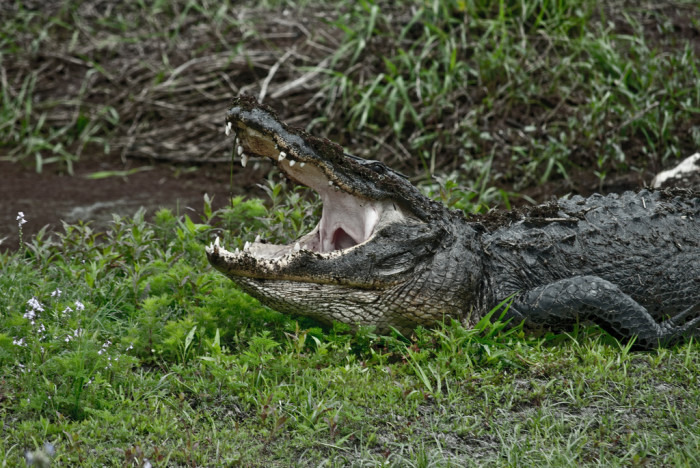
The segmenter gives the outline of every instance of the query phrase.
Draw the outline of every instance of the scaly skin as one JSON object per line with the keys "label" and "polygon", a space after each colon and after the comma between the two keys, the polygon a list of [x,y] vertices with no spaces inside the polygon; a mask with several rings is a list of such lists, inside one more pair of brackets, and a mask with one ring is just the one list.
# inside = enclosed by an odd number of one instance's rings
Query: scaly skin
{"label": "scaly skin", "polygon": [[565,330],[578,322],[593,321],[621,340],[636,337],[636,346],[646,348],[668,345],[700,331],[700,196],[691,190],[653,191],[562,200],[516,212],[499,212],[469,218],[423,196],[402,176],[376,161],[366,161],[344,153],[339,146],[282,124],[272,110],[244,97],[236,99],[226,121],[245,156],[271,157],[289,178],[314,187],[324,200],[324,214],[318,228],[287,247],[255,243],[246,252],[230,253],[217,244],[206,249],[210,262],[244,290],[279,311],[313,317],[324,322],[340,321],[355,325],[375,325],[380,333],[393,327],[405,332],[419,325],[428,326],[450,317],[472,325],[506,298],[513,297],[505,317],[528,327]]}

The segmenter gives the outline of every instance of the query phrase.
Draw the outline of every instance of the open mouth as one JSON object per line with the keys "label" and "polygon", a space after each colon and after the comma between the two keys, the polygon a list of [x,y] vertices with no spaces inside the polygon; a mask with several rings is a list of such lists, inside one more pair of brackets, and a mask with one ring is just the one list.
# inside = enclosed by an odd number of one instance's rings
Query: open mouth
{"label": "open mouth", "polygon": [[[320,158],[299,136],[287,132],[280,127],[271,131],[257,130],[239,121],[228,120],[226,126],[227,135],[233,132],[235,150],[243,166],[247,165],[248,157],[252,155],[266,157],[274,161],[287,177],[297,183],[312,188],[320,197],[323,205],[321,219],[314,229],[290,244],[282,245],[268,243],[256,238],[255,242],[246,242],[244,248],[227,254],[242,257],[249,255],[258,260],[280,260],[297,252],[311,252],[325,256],[334,256],[340,251],[345,251],[368,242],[383,224],[405,218],[400,209],[390,200],[373,200],[352,194],[344,181],[328,162]],[[270,127],[273,123],[279,126],[279,122],[266,122]],[[349,159],[360,159],[346,154]],[[218,239],[215,245],[219,250]]]}

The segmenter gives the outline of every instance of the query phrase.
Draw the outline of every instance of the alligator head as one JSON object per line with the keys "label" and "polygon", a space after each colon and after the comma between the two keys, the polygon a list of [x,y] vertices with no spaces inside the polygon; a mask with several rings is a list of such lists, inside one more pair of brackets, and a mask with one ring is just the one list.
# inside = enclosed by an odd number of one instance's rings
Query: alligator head
{"label": "alligator head", "polygon": [[257,241],[247,242],[244,250],[226,251],[217,241],[208,247],[207,254],[211,264],[229,277],[242,289],[276,310],[313,317],[324,322],[339,321],[351,324],[374,325],[383,332],[391,326],[408,330],[419,324],[427,325],[455,313],[461,288],[456,288],[448,281],[454,272],[444,269],[458,260],[451,257],[449,247],[457,239],[447,220],[459,216],[421,194],[404,176],[377,161],[367,160],[348,154],[338,145],[282,123],[271,109],[248,97],[238,97],[227,114],[226,129],[235,133],[236,149],[244,165],[250,155],[271,159],[288,178],[317,192],[323,203],[321,219],[314,229],[288,245],[279,245]]}

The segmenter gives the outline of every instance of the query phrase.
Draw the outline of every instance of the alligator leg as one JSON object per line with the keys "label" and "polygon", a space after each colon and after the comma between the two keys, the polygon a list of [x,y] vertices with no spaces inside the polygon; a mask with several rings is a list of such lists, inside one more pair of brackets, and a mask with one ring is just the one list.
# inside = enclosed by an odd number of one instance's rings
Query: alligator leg
{"label": "alligator leg", "polygon": [[697,304],[661,323],[657,323],[645,308],[610,282],[595,276],[579,276],[561,280],[523,292],[516,297],[506,317],[512,317],[514,321],[525,320],[527,324],[560,327],[562,323],[590,320],[599,325],[618,338],[628,339],[637,336],[635,345],[644,348],[654,348],[660,345],[668,345],[689,334],[699,334],[697,328],[700,324],[700,316],[682,323],[690,313],[698,308]]}

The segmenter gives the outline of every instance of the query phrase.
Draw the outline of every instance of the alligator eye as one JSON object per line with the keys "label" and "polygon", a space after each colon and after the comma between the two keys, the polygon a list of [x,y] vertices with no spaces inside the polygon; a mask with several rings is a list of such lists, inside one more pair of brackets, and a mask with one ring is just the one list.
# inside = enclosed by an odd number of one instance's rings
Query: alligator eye
{"label": "alligator eye", "polygon": [[384,174],[386,171],[386,166],[383,165],[385,164],[379,163],[373,163],[369,165],[370,169],[379,174]]}

